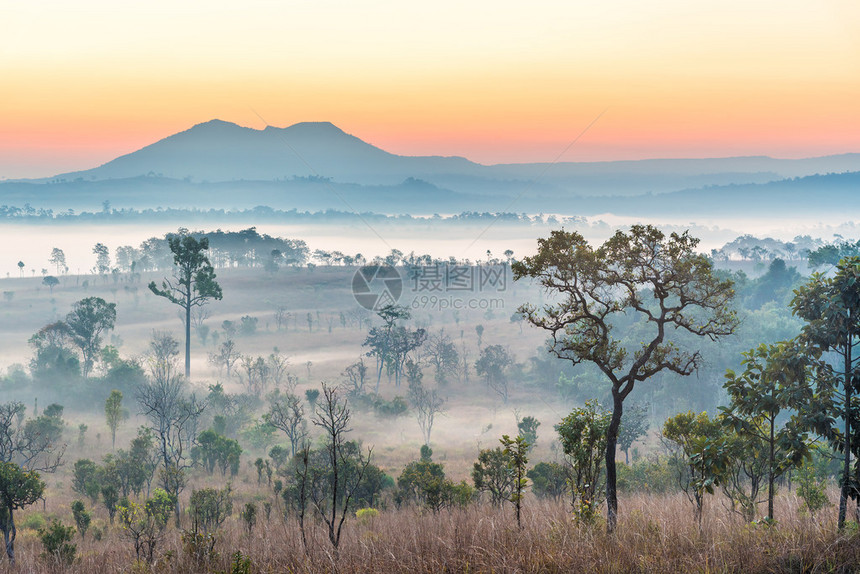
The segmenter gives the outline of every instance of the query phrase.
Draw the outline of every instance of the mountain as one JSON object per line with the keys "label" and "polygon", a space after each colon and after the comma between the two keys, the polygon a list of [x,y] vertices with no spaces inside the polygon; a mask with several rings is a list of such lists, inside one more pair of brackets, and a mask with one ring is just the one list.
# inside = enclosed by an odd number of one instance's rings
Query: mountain
{"label": "mountain", "polygon": [[194,181],[229,181],[244,180],[263,181],[319,176],[352,183],[394,184],[410,177],[443,172],[470,173],[480,166],[462,158],[452,157],[410,157],[394,155],[350,135],[328,122],[303,122],[284,128],[268,127],[260,131],[219,120],[212,120],[171,136],[93,169],[59,175],[55,178],[93,180],[126,178],[147,175]]}
{"label": "mountain", "polygon": [[328,122],[303,122],[284,128],[269,127],[258,130],[219,120],[212,120],[171,136],[93,169],[59,175],[48,180],[96,180],[130,178],[147,175],[198,182],[251,181],[269,181],[318,176],[339,182],[369,185],[396,185],[410,177],[427,181],[441,187],[465,193],[494,196],[500,193],[517,195],[528,189],[551,197],[632,195],[669,192],[714,185],[766,183],[792,177],[860,170],[860,153],[795,160],[753,157],[695,159],[661,159],[630,161],[542,163],[482,165],[460,157],[425,156],[417,157],[396,155],[369,144]]}
{"label": "mountain", "polygon": [[95,168],[44,179],[0,183],[0,204],[65,210],[98,209],[106,199],[115,208],[200,207],[226,209],[267,205],[274,208],[372,210],[384,213],[452,213],[464,210],[571,213],[581,215],[607,213],[638,215],[654,213],[720,213],[754,204],[773,212],[805,208],[809,214],[838,209],[838,201],[852,206],[860,164],[860,153],[793,160],[756,157],[482,165],[460,157],[396,155],[372,145],[327,122],[305,122],[282,128],[253,129],[214,119],[175,134]]}

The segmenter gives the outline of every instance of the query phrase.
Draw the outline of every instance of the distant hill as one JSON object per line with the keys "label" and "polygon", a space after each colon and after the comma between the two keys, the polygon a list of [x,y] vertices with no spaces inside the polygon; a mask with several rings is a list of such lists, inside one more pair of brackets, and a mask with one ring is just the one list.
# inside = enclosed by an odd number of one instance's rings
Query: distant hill
{"label": "distant hill", "polygon": [[386,213],[450,213],[465,210],[589,213],[650,213],[654,211],[726,211],[759,202],[775,210],[792,210],[808,203],[811,210],[832,209],[831,197],[850,203],[860,166],[860,153],[794,160],[753,157],[725,158],[483,165],[458,157],[396,155],[369,144],[327,122],[306,122],[283,128],[252,129],[216,119],[195,126],[95,168],[39,180],[26,180],[0,183],[0,203],[62,209],[92,209],[108,199],[114,207],[171,207],[198,206],[230,209],[265,205],[285,209],[343,209],[347,202],[358,210],[374,210]]}

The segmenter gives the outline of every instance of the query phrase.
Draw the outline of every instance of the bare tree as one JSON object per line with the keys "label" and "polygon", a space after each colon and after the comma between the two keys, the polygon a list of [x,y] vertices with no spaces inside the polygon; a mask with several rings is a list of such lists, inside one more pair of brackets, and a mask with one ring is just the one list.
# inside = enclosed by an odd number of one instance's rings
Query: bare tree
{"label": "bare tree", "polygon": [[[312,485],[309,494],[314,507],[327,526],[329,538],[335,549],[339,544],[342,527],[349,510],[350,502],[360,484],[371,459],[372,451],[368,451],[366,458],[359,455],[358,463],[352,472],[348,472],[350,464],[349,456],[350,452],[345,437],[351,430],[349,426],[350,414],[346,400],[339,397],[337,389],[323,383],[323,399],[318,405],[312,423],[322,429],[326,442],[324,450],[326,460],[323,468],[314,467],[310,469],[310,480]],[[303,457],[306,465],[308,459]]]}
{"label": "bare tree", "polygon": [[235,343],[230,337],[219,346],[217,352],[209,354],[209,363],[218,367],[220,372],[226,370],[226,376],[230,378],[232,369],[241,356],[240,353],[236,350]]}
{"label": "bare tree", "polygon": [[436,389],[427,389],[419,379],[414,379],[410,380],[408,395],[409,400],[413,407],[416,418],[422,432],[424,443],[429,446],[431,434],[436,415],[444,412],[444,408],[445,400],[437,394]]}
{"label": "bare tree", "polygon": [[29,471],[54,472],[62,463],[62,457],[65,451],[66,444],[59,444],[56,436],[44,430],[44,425],[36,424],[37,419],[24,420],[26,407],[23,403],[16,401],[0,404],[0,462],[9,462],[14,463]]}
{"label": "bare tree", "polygon": [[186,380],[180,375],[178,366],[179,344],[170,334],[155,332],[151,341],[149,362],[150,376],[148,383],[137,388],[137,400],[142,414],[147,417],[158,441],[158,447],[162,465],[161,478],[163,489],[175,497],[175,520],[178,528],[180,517],[179,494],[185,486],[185,471],[190,465],[189,454],[196,441],[198,421],[205,408],[205,404],[186,392]]}
{"label": "bare tree", "polygon": [[304,408],[301,400],[293,394],[283,393],[276,391],[269,396],[269,412],[264,415],[264,420],[285,433],[290,440],[292,456],[296,456],[299,448],[306,440],[308,434],[306,421],[304,417]]}

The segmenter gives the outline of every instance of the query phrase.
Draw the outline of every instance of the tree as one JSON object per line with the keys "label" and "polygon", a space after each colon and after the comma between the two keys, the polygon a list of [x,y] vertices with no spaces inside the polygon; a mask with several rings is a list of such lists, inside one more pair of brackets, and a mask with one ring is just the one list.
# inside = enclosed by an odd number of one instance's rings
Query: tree
{"label": "tree", "polygon": [[79,500],[74,500],[71,506],[76,527],[83,540],[87,531],[91,523],[92,516],[86,509],[84,503]]}
{"label": "tree", "polygon": [[520,420],[517,414],[517,420],[518,436],[522,437],[527,443],[529,451],[536,445],[537,437],[537,430],[541,423],[536,418],[531,416],[527,416]]}
{"label": "tree", "polygon": [[64,273],[68,268],[66,262],[66,258],[63,250],[56,247],[52,249],[49,261],[54,265],[56,269],[57,275]]}
{"label": "tree", "polygon": [[588,522],[594,517],[603,480],[601,455],[605,453],[607,437],[606,430],[610,423],[610,414],[594,401],[587,401],[583,407],[576,408],[555,427],[560,439],[567,464],[569,476],[568,480],[574,512],[578,519]]}
{"label": "tree", "polygon": [[116,432],[119,425],[125,417],[125,414],[122,407],[122,402],[123,396],[122,392],[114,389],[105,402],[105,410],[106,422],[111,432],[112,444],[112,448],[115,448],[115,442]]}
{"label": "tree", "polygon": [[26,408],[22,403],[15,401],[0,404],[0,462],[14,463],[25,469],[47,472],[53,472],[60,466],[66,445],[59,443],[62,431],[62,421],[53,416],[43,415],[35,419],[24,420]]}
{"label": "tree", "polygon": [[20,275],[22,278],[24,273],[25,263],[24,262],[19,260],[20,261],[16,264],[19,268]]}
{"label": "tree", "polygon": [[729,407],[721,407],[723,422],[740,437],[750,443],[760,442],[766,455],[766,468],[768,483],[768,520],[774,520],[774,487],[776,479],[789,470],[800,466],[810,450],[808,440],[800,415],[794,413],[786,423],[778,425],[777,418],[785,411],[796,413],[810,403],[812,394],[807,382],[807,366],[802,357],[797,355],[794,348],[786,342],[772,345],[763,345],[743,354],[745,370],[737,375],[731,370],[727,372],[725,387],[731,402]]}
{"label": "tree", "polygon": [[513,484],[508,500],[515,505],[517,525],[521,529],[521,509],[524,489],[527,487],[528,483],[526,476],[526,465],[528,462],[527,456],[529,448],[529,444],[522,436],[518,436],[512,439],[508,435],[504,435],[500,441],[509,460],[513,475]]}
{"label": "tree", "polygon": [[428,389],[422,384],[420,370],[415,364],[410,362],[408,369],[413,373],[409,377],[409,383],[408,398],[413,407],[416,418],[422,433],[424,444],[429,446],[431,434],[436,415],[444,412],[445,399],[437,394],[436,389]]}
{"label": "tree", "polygon": [[434,369],[434,376],[436,383],[442,385],[448,383],[448,377],[455,375],[458,371],[460,358],[455,346],[450,337],[443,330],[438,333],[428,337],[427,354],[430,362]]}
{"label": "tree", "polygon": [[707,413],[696,414],[690,411],[685,413],[680,413],[666,420],[663,426],[662,437],[672,445],[672,463],[678,474],[679,485],[694,505],[697,522],[701,526],[704,498],[704,494],[713,494],[715,486],[719,486],[730,457],[727,441],[719,421],[709,418]]}
{"label": "tree", "polygon": [[[554,231],[548,239],[538,239],[538,253],[513,264],[514,279],[529,277],[536,280],[547,290],[560,295],[558,302],[546,304],[540,309],[529,303],[518,309],[531,324],[549,331],[551,352],[576,364],[586,361],[593,363],[609,381],[613,400],[612,415],[607,431],[606,456],[607,528],[612,532],[617,522],[616,451],[624,401],[633,390],[636,382],[644,381],[664,370],[687,376],[700,366],[702,356],[699,350],[683,349],[673,341],[674,332],[679,331],[714,340],[732,333],[739,321],[729,306],[734,295],[731,281],[717,278],[706,256],[693,252],[699,241],[687,234],[672,233],[669,238],[652,226],[634,225],[628,234],[620,230],[600,247],[594,248],[577,232]],[[639,319],[637,338],[628,342],[614,333],[615,322],[632,313]]]}
{"label": "tree", "polygon": [[298,450],[307,437],[307,426],[304,416],[304,408],[299,398],[291,394],[281,394],[279,390],[269,396],[269,411],[264,415],[264,419],[267,423],[284,432],[290,441],[292,456],[296,456]]}
{"label": "tree", "polygon": [[508,381],[507,370],[513,363],[513,359],[508,349],[500,345],[492,345],[481,349],[480,356],[475,365],[476,374],[484,377],[488,387],[496,392],[502,399],[505,404],[507,404],[508,396]]}
{"label": "tree", "polygon": [[97,243],[94,247],[92,252],[96,255],[97,260],[96,261],[95,271],[104,277],[110,272],[110,259],[109,248],[105,245],[101,243]]}
{"label": "tree", "polygon": [[66,316],[65,323],[69,328],[74,344],[80,348],[83,359],[82,369],[84,378],[91,372],[94,362],[101,348],[102,332],[113,330],[116,319],[116,303],[107,303],[104,299],[97,297],[89,297],[74,303],[72,311]]}
{"label": "tree", "polygon": [[509,500],[513,491],[515,478],[511,463],[511,458],[504,448],[498,447],[492,449],[484,449],[480,451],[477,462],[473,464],[472,477],[476,490],[486,492],[490,494],[491,503],[495,506],[499,506],[504,500]]}
{"label": "tree", "polygon": [[646,434],[649,428],[650,424],[647,417],[648,413],[648,406],[635,404],[626,411],[619,428],[618,445],[625,454],[625,463],[629,465],[629,450],[634,442]]}
{"label": "tree", "polygon": [[209,299],[222,300],[222,291],[220,286],[215,280],[216,276],[214,270],[204,252],[209,248],[209,240],[204,237],[198,241],[188,234],[183,236],[173,236],[168,239],[170,249],[174,256],[174,272],[172,280],[164,279],[159,290],[154,281],[149,283],[149,289],[156,295],[164,298],[181,307],[184,312],[185,340],[185,377],[190,379],[191,313],[193,308],[206,304]]}
{"label": "tree", "polygon": [[176,522],[178,527],[180,517],[179,494],[185,486],[184,470],[190,465],[189,455],[197,439],[197,423],[206,406],[193,395],[186,395],[185,381],[177,372],[176,360],[178,353],[178,343],[168,334],[155,333],[150,344],[151,349],[150,366],[151,376],[149,381],[138,388],[137,399],[142,414],[149,419],[150,426],[155,435],[162,464],[161,479],[163,488],[174,501]]}
{"label": "tree", "polygon": [[424,444],[421,448],[421,456],[420,460],[408,463],[397,480],[398,491],[394,498],[398,504],[417,502],[437,512],[446,507],[457,506],[461,507],[465,506],[471,501],[473,494],[472,488],[464,481],[456,483],[445,477],[443,464],[432,462],[432,450]]}
{"label": "tree", "polygon": [[[310,488],[310,496],[316,510],[326,524],[330,541],[336,549],[339,544],[342,527],[347,515],[351,501],[370,463],[371,451],[366,458],[359,456],[357,467],[353,472],[348,472],[349,449],[345,437],[350,430],[349,426],[350,414],[346,401],[339,397],[337,389],[324,384],[322,390],[322,400],[311,422],[322,430],[325,443],[324,454],[327,465],[323,468],[311,468],[311,482],[315,487]],[[322,483],[324,488],[316,488]]]}
{"label": "tree", "polygon": [[51,293],[53,292],[53,288],[59,284],[59,280],[55,277],[50,275],[44,276],[42,281],[43,285],[48,286]]}
{"label": "tree", "polygon": [[14,517],[14,511],[29,506],[41,498],[46,485],[40,478],[39,473],[33,470],[27,470],[12,462],[0,462],[0,506],[0,529],[3,533],[6,551],[10,563],[15,564],[15,553],[14,544],[17,533]]}
{"label": "tree", "polygon": [[[814,369],[815,399],[808,409],[808,425],[815,431],[826,438],[835,449],[842,452],[843,460],[838,517],[838,525],[841,529],[845,523],[848,498],[857,498],[859,490],[856,477],[852,476],[851,457],[858,446],[853,440],[860,422],[856,408],[852,404],[857,383],[857,371],[860,354],[856,349],[860,342],[860,257],[850,257],[839,261],[832,276],[815,273],[807,283],[796,290],[791,305],[794,313],[806,322],[797,341],[803,345]],[[837,428],[841,418],[844,430]]]}

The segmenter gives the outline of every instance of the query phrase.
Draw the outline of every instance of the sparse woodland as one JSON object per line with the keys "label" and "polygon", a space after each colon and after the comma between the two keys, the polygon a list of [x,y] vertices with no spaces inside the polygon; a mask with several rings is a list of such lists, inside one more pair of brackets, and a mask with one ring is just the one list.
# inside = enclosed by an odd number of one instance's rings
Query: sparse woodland
{"label": "sparse woodland", "polygon": [[[860,353],[860,262],[855,244],[826,246],[784,256],[730,257],[731,248],[699,256],[694,238],[636,226],[601,245],[590,245],[575,232],[557,232],[540,242],[536,255],[488,252],[485,261],[444,261],[394,250],[386,259],[309,249],[302,241],[262,236],[254,230],[203,234],[186,230],[133,247],[96,244],[92,274],[71,276],[60,245],[51,254],[54,281],[26,277],[2,279],[6,374],[0,380],[0,517],[7,556],[0,572],[771,572],[853,572],[860,563],[860,427],[856,371]],[[400,284],[367,306],[380,267],[396,268]],[[822,273],[810,276],[796,270],[808,261]]]}

